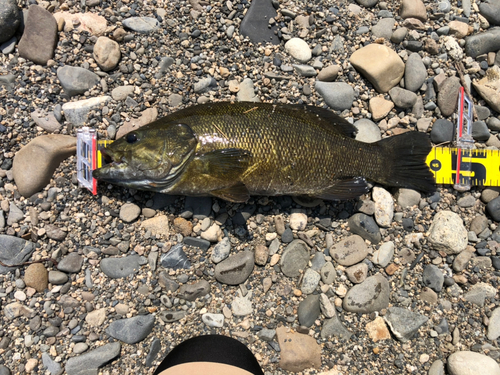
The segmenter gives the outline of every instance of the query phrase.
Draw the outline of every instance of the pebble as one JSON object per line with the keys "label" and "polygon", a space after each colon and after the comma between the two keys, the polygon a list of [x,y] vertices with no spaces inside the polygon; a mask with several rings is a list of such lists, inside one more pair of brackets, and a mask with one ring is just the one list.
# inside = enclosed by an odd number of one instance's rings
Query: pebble
{"label": "pebble", "polygon": [[101,35],[97,40],[94,46],[93,53],[94,59],[99,66],[102,71],[107,72],[112,70],[116,68],[120,60],[121,56],[120,48],[117,42]]}
{"label": "pebble", "polygon": [[[52,359],[48,353],[44,352],[43,354],[42,352],[42,359],[43,367],[49,371],[51,375],[56,375],[61,373],[61,367],[60,363],[57,362]],[[80,353],[76,353],[74,350],[75,354],[82,354]]]}
{"label": "pebble", "polygon": [[215,276],[216,280],[224,284],[233,285],[238,285],[244,283],[246,279],[250,276],[254,268],[254,253],[249,251],[244,251],[231,256],[219,263],[215,267]]}
{"label": "pebble", "polygon": [[290,228],[293,230],[301,231],[305,229],[307,225],[307,215],[306,215],[302,213],[292,213],[289,218],[290,222]]}
{"label": "pebble", "polygon": [[129,223],[137,219],[141,213],[141,211],[140,207],[132,203],[125,203],[125,204],[121,206],[119,214],[120,219],[125,222]]}
{"label": "pebble", "polygon": [[[156,236],[158,238],[168,238],[170,232],[169,227],[169,221],[167,215],[160,215],[155,217],[145,220],[141,223],[140,227],[145,229],[146,231],[150,231],[152,235]],[[120,211],[120,217],[123,221],[128,222],[134,221],[138,217],[137,210],[139,209],[140,214],[140,208],[133,204],[125,204]],[[122,216],[122,209],[123,211],[123,217]],[[125,216],[125,220],[122,218]]]}
{"label": "pebble", "polygon": [[[27,261],[35,249],[34,243],[27,241],[17,237],[1,234],[0,235],[0,261],[8,266],[21,264]],[[10,267],[6,267],[0,264],[0,273],[5,274],[11,271],[13,269]]]}
{"label": "pebble", "polygon": [[106,275],[111,278],[115,279],[122,278],[126,277],[132,274],[140,268],[140,256],[136,255],[131,255],[126,257],[118,258],[108,258],[102,259],[100,263],[101,271]]}
{"label": "pebble", "polygon": [[485,300],[487,298],[494,298],[496,295],[496,289],[490,285],[486,283],[481,282],[472,286],[469,290],[464,296],[464,299],[469,302],[479,306],[484,306]]}
{"label": "pebble", "polygon": [[380,187],[374,187],[372,190],[372,198],[375,203],[375,214],[374,212],[375,219],[378,225],[382,227],[388,227],[391,225],[394,215],[394,205],[393,200],[391,194],[384,189]]}
{"label": "pebble", "polygon": [[434,124],[431,131],[430,136],[433,143],[438,144],[447,143],[452,142],[453,138],[455,125],[451,121],[444,119],[437,119]]}
{"label": "pebble", "polygon": [[320,314],[320,299],[319,295],[314,295],[310,294],[305,299],[300,302],[298,308],[297,313],[299,322],[301,326],[307,327],[311,327],[318,318]]}
{"label": "pebble", "polygon": [[84,125],[86,123],[90,111],[95,110],[107,104],[111,100],[111,96],[103,96],[99,97],[96,97],[63,104],[62,109],[63,109],[66,120],[76,126]]}
{"label": "pebble", "polygon": [[455,112],[457,105],[459,89],[461,85],[458,77],[450,77],[445,79],[438,93],[437,103],[440,110],[443,116],[449,116]]}
{"label": "pebble", "polygon": [[434,265],[426,265],[423,272],[422,279],[423,284],[438,293],[441,292],[443,286],[444,280],[444,274],[439,268]]}
{"label": "pebble", "polygon": [[381,235],[380,230],[374,219],[372,217],[362,213],[359,213],[352,215],[348,222],[349,226],[351,232],[360,236],[364,239],[369,241],[373,244],[378,244],[381,240]]}
{"label": "pebble", "polygon": [[156,18],[148,17],[131,17],[122,21],[123,26],[134,31],[141,33],[146,34],[150,33],[159,27],[159,23]]}
{"label": "pebble", "polygon": [[91,351],[81,355],[69,358],[66,363],[65,370],[68,375],[78,375],[86,372],[87,373],[95,368],[97,373],[97,369],[120,355],[121,345],[119,342],[112,342],[99,347]]}
{"label": "pebble", "polygon": [[395,198],[399,206],[403,208],[407,208],[415,206],[419,204],[421,196],[419,192],[415,190],[412,189],[400,188],[396,194]]}
{"label": "pebble", "polygon": [[330,262],[326,262],[324,266],[321,269],[320,273],[322,282],[327,285],[328,285],[332,284],[335,279],[336,275],[335,269],[332,263]]}
{"label": "pebble", "polygon": [[360,313],[368,313],[381,310],[387,307],[389,303],[389,299],[390,287],[388,281],[381,274],[377,274],[374,276],[370,276],[362,283],[354,286],[348,291],[343,301],[343,307],[346,311]]}
{"label": "pebble", "polygon": [[253,314],[253,308],[251,299],[252,297],[252,292],[249,292],[246,296],[242,296],[240,290],[239,292],[239,296],[235,298],[234,299],[232,303],[232,313],[236,316],[244,316]]}
{"label": "pebble", "polygon": [[29,197],[44,188],[49,182],[55,170],[63,160],[76,153],[76,138],[70,136],[58,134],[50,134],[37,137],[31,141],[15,154],[12,167],[14,179],[19,192],[25,197]]}
{"label": "pebble", "polygon": [[210,287],[209,283],[205,280],[200,280],[199,282],[192,284],[186,284],[181,286],[179,290],[179,295],[178,293],[179,298],[182,298],[189,301],[193,301],[210,293]]}
{"label": "pebble", "polygon": [[126,86],[120,86],[113,89],[111,95],[113,99],[114,100],[119,101],[124,100],[129,96],[133,94],[134,90],[134,86],[128,85],[124,85]]}
{"label": "pebble", "polygon": [[405,65],[405,77],[404,75],[405,83],[405,88],[410,91],[415,92],[419,90],[427,79],[427,69],[423,63],[422,59],[418,53],[411,53]]}
{"label": "pebble", "polygon": [[342,240],[330,248],[330,256],[338,263],[344,266],[350,266],[354,264],[358,263],[365,259],[368,254],[368,249],[362,237],[358,235],[352,235]]}
{"label": "pebble", "polygon": [[500,5],[497,1],[491,0],[486,0],[485,2],[481,2],[479,5],[479,10],[481,15],[492,25],[496,26],[500,26],[500,15],[499,17],[500,9]]}
{"label": "pebble", "polygon": [[447,254],[451,255],[460,253],[466,248],[468,240],[468,233],[460,216],[453,212],[444,210],[439,212],[435,215],[429,231],[428,241],[433,248],[439,251],[443,251]]}
{"label": "pebble", "polygon": [[500,197],[498,197],[498,193],[498,192],[494,191],[490,194],[493,196],[497,196],[496,198],[490,200],[486,206],[486,210],[493,220],[498,221],[496,222],[500,221]]}
{"label": "pebble", "polygon": [[[394,102],[387,100],[382,96],[377,96],[370,99],[369,104],[369,109],[371,114],[374,121],[380,120],[386,117],[391,111],[394,107]],[[360,121],[364,121],[367,119],[357,120]],[[380,130],[379,135],[380,137]]]}
{"label": "pebble", "polygon": [[[404,74],[405,65],[395,51],[386,46],[378,44],[370,44],[361,48],[353,53],[350,58],[351,63],[364,77],[370,81],[378,92],[384,93],[388,91],[399,83]],[[372,56],[378,56],[379,58],[373,60]]]}
{"label": "pebble", "polygon": [[222,328],[224,324],[224,315],[222,314],[218,314],[206,313],[202,315],[202,319],[205,324],[209,327],[220,328]]}
{"label": "pebble", "polygon": [[298,333],[291,332],[285,327],[278,327],[276,330],[277,337],[280,349],[280,357],[281,357],[279,365],[284,371],[299,372],[312,367],[318,369],[321,365],[321,350],[315,339],[307,335]]}
{"label": "pebble", "polygon": [[304,241],[300,240],[293,240],[286,248],[283,253],[280,260],[281,271],[288,277],[294,277],[299,276],[300,270],[304,270],[309,261],[310,254],[307,246]]}
{"label": "pebble", "polygon": [[56,268],[60,271],[68,273],[75,273],[80,272],[81,269],[84,261],[84,258],[77,253],[71,253],[61,259]]}
{"label": "pebble", "polygon": [[188,269],[191,267],[191,263],[184,251],[182,244],[177,244],[170,249],[166,254],[162,254],[160,258],[160,262],[163,267],[169,269]]}
{"label": "pebble", "polygon": [[58,121],[55,116],[52,112],[47,113],[40,109],[36,109],[35,111],[30,114],[33,120],[36,124],[38,126],[50,133],[53,133],[59,131],[61,127],[61,125]]}
{"label": "pebble", "polygon": [[16,1],[12,0],[0,0],[0,44],[9,41],[13,37],[16,32],[22,21],[21,13]]}
{"label": "pebble", "polygon": [[83,94],[91,89],[99,83],[100,79],[98,75],[86,69],[79,67],[74,67],[66,65],[57,69],[57,76],[66,94],[71,97],[76,95]]}
{"label": "pebble", "polygon": [[410,340],[414,336],[415,336],[421,326],[425,324],[428,320],[427,316],[399,307],[389,307],[385,316],[384,314],[384,319],[397,339],[403,342]]}
{"label": "pebble", "polygon": [[143,340],[150,334],[154,326],[155,316],[151,314],[146,315],[141,315],[127,319],[122,319],[113,321],[106,330],[106,333],[116,339],[129,344],[134,344]]}
{"label": "pebble", "polygon": [[372,27],[372,33],[375,37],[379,38],[383,38],[387,40],[390,40],[392,35],[393,35],[393,31],[392,30],[395,24],[395,19],[391,17],[387,18],[383,18],[378,21],[377,24]]}
{"label": "pebble", "polygon": [[251,2],[250,7],[242,20],[239,28],[241,34],[248,37],[254,43],[271,43],[275,45],[280,43],[280,40],[277,36],[277,29],[276,25],[270,25],[269,20],[275,18],[277,14],[275,9],[270,1],[259,1],[257,2]]}
{"label": "pebble", "polygon": [[354,91],[351,86],[345,83],[341,82],[327,82],[315,81],[315,88],[318,93],[329,107],[335,110],[342,111],[351,108],[354,100]]}
{"label": "pebble", "polygon": [[313,293],[318,285],[321,278],[320,274],[309,267],[305,272],[303,277],[302,282],[301,290],[303,294],[309,294]]}
{"label": "pebble", "polygon": [[318,73],[317,78],[318,81],[329,82],[335,81],[341,69],[340,66],[336,65],[330,65],[320,69],[322,70]]}
{"label": "pebble", "polygon": [[383,318],[379,316],[372,321],[366,324],[366,330],[370,338],[375,342],[383,340],[391,339],[391,335]]}
{"label": "pebble", "polygon": [[379,249],[374,252],[372,260],[374,264],[376,264],[384,268],[391,262],[394,255],[394,250],[395,246],[393,242],[394,241],[389,241],[382,244]]}
{"label": "pebble", "polygon": [[392,100],[397,107],[405,109],[412,108],[415,104],[417,100],[417,95],[409,90],[406,90],[396,86],[389,90],[389,94]]}
{"label": "pebble", "polygon": [[265,266],[267,263],[269,256],[270,253],[269,248],[263,245],[257,245],[255,248],[255,255],[254,253],[255,259],[255,264],[259,265],[260,266]]}
{"label": "pebble", "polygon": [[478,375],[483,374],[496,375],[500,375],[500,368],[495,360],[483,354],[470,351],[458,351],[448,356],[447,368],[450,375]]}
{"label": "pebble", "polygon": [[366,278],[368,274],[368,265],[365,263],[359,263],[357,264],[352,266],[345,269],[345,272],[348,279],[354,284],[358,284],[363,282]]}
{"label": "pebble", "polygon": [[479,94],[486,102],[490,107],[496,111],[500,111],[500,97],[499,99],[500,89],[499,87],[500,83],[500,68],[496,65],[488,69],[486,76],[477,82],[473,82],[473,86]]}
{"label": "pebble", "polygon": [[379,127],[371,121],[367,119],[360,119],[353,124],[358,129],[355,139],[358,141],[368,143],[373,143],[381,140],[381,136]]}
{"label": "pebble", "polygon": [[41,263],[36,263],[28,266],[25,271],[24,281],[27,286],[33,288],[38,292],[43,292],[48,286],[48,273],[46,267]]}
{"label": "pebble", "polygon": [[52,14],[39,5],[34,4],[29,6],[28,14],[23,34],[18,46],[18,51],[20,56],[40,65],[46,65],[49,60],[54,56],[54,51],[56,47],[57,39],[57,24],[55,19]]}
{"label": "pebble", "polygon": [[344,340],[349,341],[352,336],[352,334],[342,323],[336,313],[333,317],[324,321],[321,331],[321,338],[337,337]]}
{"label": "pebble", "polygon": [[90,326],[95,327],[101,327],[104,322],[107,316],[105,308],[102,308],[89,312],[85,318],[85,320]]}
{"label": "pebble", "polygon": [[303,40],[299,38],[292,38],[285,43],[285,49],[288,54],[301,63],[305,63],[309,61],[312,57],[312,53],[307,43]]}

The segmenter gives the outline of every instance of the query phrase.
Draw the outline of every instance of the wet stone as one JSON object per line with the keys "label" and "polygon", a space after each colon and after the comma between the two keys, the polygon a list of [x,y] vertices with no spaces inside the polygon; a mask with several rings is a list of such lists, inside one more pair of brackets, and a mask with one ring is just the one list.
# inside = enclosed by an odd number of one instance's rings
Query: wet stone
{"label": "wet stone", "polygon": [[401,341],[407,341],[413,337],[418,331],[421,326],[427,322],[428,318],[422,315],[403,308],[396,307],[392,307],[388,309],[388,313],[384,317],[385,321],[386,321],[394,335]]}
{"label": "wet stone", "polygon": [[309,261],[309,250],[307,246],[304,241],[300,240],[294,240],[286,247],[280,260],[281,269],[284,274],[289,277],[294,277],[299,276],[301,270],[305,269],[306,266]]}
{"label": "wet stone", "polygon": [[183,285],[179,288],[178,297],[189,301],[193,301],[200,297],[204,296],[210,292],[210,285],[206,280],[202,280],[194,284]]}
{"label": "wet stone", "polygon": [[253,270],[254,266],[254,253],[250,251],[244,251],[229,257],[215,266],[215,277],[219,282],[230,285],[238,285],[244,282],[249,276]]}

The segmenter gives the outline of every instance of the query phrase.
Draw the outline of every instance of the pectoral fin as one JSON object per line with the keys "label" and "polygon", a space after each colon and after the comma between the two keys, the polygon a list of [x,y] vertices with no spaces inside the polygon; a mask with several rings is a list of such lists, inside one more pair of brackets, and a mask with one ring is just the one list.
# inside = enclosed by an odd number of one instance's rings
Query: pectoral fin
{"label": "pectoral fin", "polygon": [[344,200],[353,199],[358,197],[368,192],[369,188],[367,183],[364,177],[356,177],[349,179],[341,180],[336,183],[318,194],[313,195],[316,197],[327,200]]}
{"label": "pectoral fin", "polygon": [[223,178],[227,178],[234,181],[248,168],[251,158],[251,153],[246,150],[234,148],[226,148],[228,149],[217,150],[200,155],[196,158],[201,162],[202,169],[200,172],[220,179]]}
{"label": "pectoral fin", "polygon": [[242,203],[247,201],[251,197],[247,188],[243,183],[240,182],[235,185],[224,189],[215,190],[210,192],[211,195],[225,200],[237,203]]}

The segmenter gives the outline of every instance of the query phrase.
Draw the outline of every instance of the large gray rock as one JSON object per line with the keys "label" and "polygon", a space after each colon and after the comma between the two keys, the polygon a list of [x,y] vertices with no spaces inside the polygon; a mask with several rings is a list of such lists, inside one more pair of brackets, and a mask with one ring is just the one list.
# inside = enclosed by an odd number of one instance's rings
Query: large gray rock
{"label": "large gray rock", "polygon": [[407,309],[398,307],[390,307],[384,318],[394,335],[401,341],[407,341],[413,337],[417,333],[419,328],[428,321],[428,318],[418,313],[413,312]]}
{"label": "large gray rock", "polygon": [[143,340],[149,335],[153,328],[155,320],[155,316],[151,314],[147,315],[140,315],[127,319],[123,319],[112,322],[106,330],[106,333],[116,339],[124,342],[128,344],[134,344]]}
{"label": "large gray rock", "polygon": [[85,93],[87,91],[99,83],[100,79],[98,75],[86,69],[79,67],[74,67],[66,65],[57,69],[57,76],[65,92],[69,96],[73,96]]}
{"label": "large gray rock", "polygon": [[380,274],[375,275],[367,278],[363,283],[356,285],[348,291],[343,301],[343,307],[346,311],[360,313],[368,313],[381,310],[387,307],[389,303],[390,286],[386,278]]}
{"label": "large gray rock", "polygon": [[15,0],[0,0],[0,44],[5,42],[12,38],[16,32],[22,20],[22,16],[19,8]]}
{"label": "large gray rock", "polygon": [[57,39],[57,24],[55,19],[52,14],[43,8],[37,5],[31,5],[28,12],[28,17],[25,26],[24,32],[18,46],[19,55],[40,65],[46,65],[48,60],[53,57]]}
{"label": "large gray rock", "polygon": [[489,52],[494,52],[500,50],[500,27],[496,27],[485,32],[473,35],[466,38],[466,42],[465,49],[466,54],[474,58],[480,55],[485,54]]}
{"label": "large gray rock", "polygon": [[64,103],[62,107],[65,116],[68,121],[73,124],[78,126],[82,125],[87,121],[88,115],[91,110],[97,109],[103,106],[111,100],[111,96],[103,96],[72,102]]}
{"label": "large gray rock", "polygon": [[140,255],[131,255],[126,257],[116,258],[107,258],[103,259],[100,263],[101,271],[109,277],[117,279],[126,277],[138,270],[140,266]]}
{"label": "large gray rock", "polygon": [[288,277],[295,277],[300,275],[300,271],[304,270],[309,261],[310,254],[307,246],[304,241],[300,240],[294,240],[288,245],[283,254],[280,260],[281,271]]}
{"label": "large gray rock", "polygon": [[494,26],[500,26],[500,1],[496,0],[484,0],[479,5],[479,10],[482,16],[487,19],[490,24]]}
{"label": "large gray rock", "polygon": [[6,267],[0,264],[0,274],[5,274],[12,270],[17,268],[13,266],[29,261],[28,260],[35,249],[34,243],[24,240],[18,237],[5,235],[0,235],[0,261],[5,264],[12,267]]}
{"label": "large gray rock", "polygon": [[[104,365],[120,355],[121,345],[119,342],[109,343],[96,349],[81,355],[75,357],[71,357],[66,363],[65,370],[68,375],[77,375],[86,374],[86,371],[94,369],[97,370],[100,367]],[[97,374],[97,371],[94,372]]]}
{"label": "large gray rock", "polygon": [[354,100],[354,91],[352,87],[346,83],[342,82],[326,82],[316,81],[315,88],[324,100],[327,105],[331,108],[335,110],[342,111],[351,108]]}
{"label": "large gray rock", "polygon": [[38,136],[16,153],[13,162],[13,176],[20,194],[26,197],[29,197],[42,189],[48,184],[55,170],[63,160],[76,153],[76,138],[71,136],[56,134]]}

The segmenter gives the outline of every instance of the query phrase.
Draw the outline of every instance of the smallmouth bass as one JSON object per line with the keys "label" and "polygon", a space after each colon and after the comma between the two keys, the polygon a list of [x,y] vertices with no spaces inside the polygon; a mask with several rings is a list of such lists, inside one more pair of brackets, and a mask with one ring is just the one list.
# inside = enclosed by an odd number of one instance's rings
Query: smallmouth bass
{"label": "smallmouth bass", "polygon": [[302,105],[237,102],[220,102],[193,106],[172,113],[118,139],[102,151],[110,163],[93,171],[93,176],[99,180],[135,189],[194,196],[213,196],[234,202],[246,202],[251,195],[297,195],[332,200],[353,199],[368,191],[367,179],[386,186],[411,188],[425,192],[435,191],[434,176],[424,161],[432,148],[428,136],[418,132],[409,132],[368,144],[352,139],[357,128],[327,109]]}

